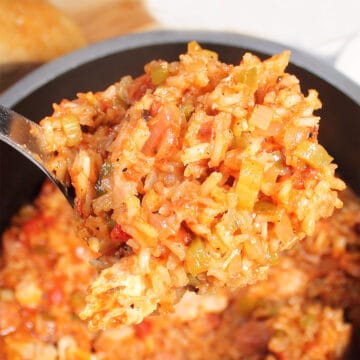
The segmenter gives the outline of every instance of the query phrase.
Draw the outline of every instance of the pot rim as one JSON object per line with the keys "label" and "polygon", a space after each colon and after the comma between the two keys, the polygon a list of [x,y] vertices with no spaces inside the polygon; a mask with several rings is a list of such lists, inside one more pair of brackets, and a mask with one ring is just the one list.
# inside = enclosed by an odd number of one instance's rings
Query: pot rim
{"label": "pot rim", "polygon": [[146,46],[166,44],[183,43],[193,40],[203,43],[218,45],[236,46],[270,55],[278,53],[286,49],[291,49],[291,63],[304,69],[324,80],[347,96],[360,106],[360,86],[330,65],[304,51],[275,42],[239,33],[212,31],[192,31],[159,30],[155,31],[143,32],[121,36],[102,41],[75,51],[41,66],[17,82],[0,95],[0,103],[10,108],[14,106],[35,91],[68,71],[87,63],[119,52]]}

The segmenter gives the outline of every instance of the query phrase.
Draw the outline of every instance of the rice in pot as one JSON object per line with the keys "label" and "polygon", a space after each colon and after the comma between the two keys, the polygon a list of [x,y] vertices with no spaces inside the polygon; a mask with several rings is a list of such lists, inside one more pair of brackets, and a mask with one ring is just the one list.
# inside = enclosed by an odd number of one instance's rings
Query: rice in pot
{"label": "rice in pot", "polygon": [[120,328],[91,332],[78,316],[85,304],[86,289],[97,275],[87,260],[95,258],[75,232],[75,222],[72,212],[61,193],[50,184],[45,185],[35,204],[24,207],[13,219],[11,227],[4,233],[0,275],[0,359],[58,359],[62,360],[165,359],[264,359],[268,360],[327,359],[342,359],[350,341],[351,331],[359,326],[360,282],[359,252],[360,246],[360,201],[348,190],[342,196],[344,208],[336,211],[332,218],[318,223],[313,236],[307,237],[290,251],[282,253],[270,269],[268,279],[232,292],[224,289],[213,295],[198,295],[193,292],[186,292],[172,314],[153,315],[136,325],[127,325]]}

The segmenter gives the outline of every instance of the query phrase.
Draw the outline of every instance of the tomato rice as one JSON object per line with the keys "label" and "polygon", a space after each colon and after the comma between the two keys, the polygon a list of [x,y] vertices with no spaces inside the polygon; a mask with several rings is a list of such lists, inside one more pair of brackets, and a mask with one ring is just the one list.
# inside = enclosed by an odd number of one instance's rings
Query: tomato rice
{"label": "tomato rice", "polygon": [[76,224],[72,210],[60,192],[52,184],[46,183],[34,204],[23,207],[13,219],[11,227],[4,233],[0,272],[0,359],[8,360],[13,359],[25,360],[36,359],[58,360],[91,359],[98,360],[131,359],[165,360],[202,359],[237,359],[296,360],[343,359],[350,342],[352,331],[360,326],[360,201],[349,190],[342,194],[344,205],[343,209],[336,211],[332,218],[318,222],[314,235],[306,238],[292,249],[281,254],[271,268],[267,279],[233,292],[223,289],[215,294],[199,295],[189,290],[176,306],[174,313],[149,316],[139,324],[92,332],[79,317],[84,306],[87,288],[97,276],[94,267],[87,262],[95,257],[76,233]]}
{"label": "tomato rice", "polygon": [[264,61],[249,53],[245,53],[238,65],[229,65],[218,60],[218,55],[191,42],[186,53],[174,62],[155,60],[144,66],[145,73],[134,79],[129,75],[100,93],[82,93],[73,101],[66,100],[54,105],[54,114],[41,121],[51,159],[48,165],[61,182],[74,185],[76,193],[75,208],[81,224],[79,234],[98,257],[91,262],[99,271],[99,276],[91,284],[85,307],[79,316],[93,329],[117,328],[121,325],[141,323],[144,318],[154,313],[169,313],[188,289],[200,294],[213,293],[225,287],[240,288],[266,278],[270,267],[284,251],[291,248],[307,235],[313,235],[317,221],[330,216],[334,209],[343,206],[336,193],[346,187],[334,174],[336,167],[332,158],[317,141],[320,118],[313,113],[321,107],[316,90],[310,90],[306,96],[302,93],[298,79],[285,71],[291,53],[285,51]]}

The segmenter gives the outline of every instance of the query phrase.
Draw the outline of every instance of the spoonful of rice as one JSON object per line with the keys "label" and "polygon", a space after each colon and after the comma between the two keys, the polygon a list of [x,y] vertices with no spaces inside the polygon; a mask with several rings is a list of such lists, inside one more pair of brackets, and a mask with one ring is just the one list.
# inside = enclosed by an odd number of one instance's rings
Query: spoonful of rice
{"label": "spoonful of rice", "polygon": [[[270,267],[282,252],[313,232],[317,221],[332,214],[333,210],[342,206],[337,193],[346,186],[335,175],[336,164],[331,163],[333,159],[317,141],[320,118],[313,112],[322,106],[314,89],[304,95],[295,76],[285,72],[290,53],[285,51],[264,61],[249,53],[245,53],[237,65],[222,63],[215,52],[201,48],[196,42],[190,42],[186,53],[173,62],[155,60],[144,66],[144,74],[135,78],[126,76],[103,91],[82,93],[74,100],[65,100],[54,106],[54,114],[40,121],[41,132],[44,142],[42,151],[35,151],[46,165],[47,173],[54,174],[67,196],[70,184],[75,190],[74,207],[80,223],[79,234],[99,257],[91,262],[99,271],[99,276],[91,285],[81,317],[94,329],[138,323],[155,311],[168,312],[187,290],[204,293],[224,287],[242,287],[265,278]],[[24,122],[5,109],[2,116],[15,124]],[[5,121],[5,137],[9,140],[13,125]],[[12,135],[12,140],[28,145],[28,129],[22,141]]]}

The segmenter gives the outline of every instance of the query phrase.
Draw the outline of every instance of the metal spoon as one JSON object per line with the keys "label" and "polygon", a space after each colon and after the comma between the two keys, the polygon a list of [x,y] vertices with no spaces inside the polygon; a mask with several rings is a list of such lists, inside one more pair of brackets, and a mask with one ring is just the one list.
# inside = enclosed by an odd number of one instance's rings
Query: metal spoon
{"label": "metal spoon", "polygon": [[62,192],[72,207],[74,206],[74,190],[72,186],[65,186],[57,180],[51,172],[47,169],[46,164],[48,154],[44,151],[41,140],[43,132],[42,128],[36,123],[13,111],[1,105],[0,106],[0,140],[6,143],[12,147],[35,164]]}

